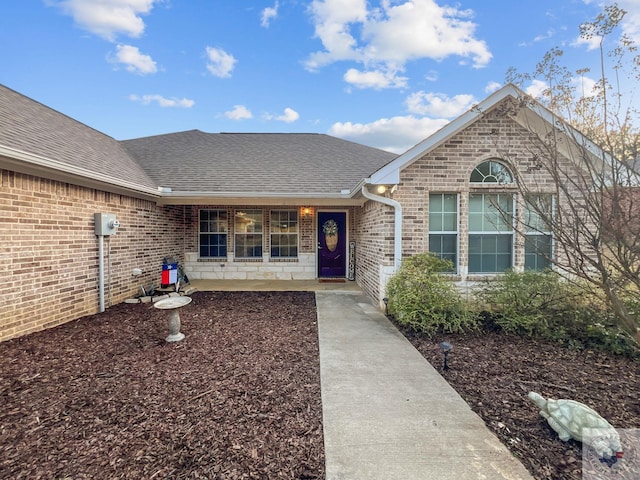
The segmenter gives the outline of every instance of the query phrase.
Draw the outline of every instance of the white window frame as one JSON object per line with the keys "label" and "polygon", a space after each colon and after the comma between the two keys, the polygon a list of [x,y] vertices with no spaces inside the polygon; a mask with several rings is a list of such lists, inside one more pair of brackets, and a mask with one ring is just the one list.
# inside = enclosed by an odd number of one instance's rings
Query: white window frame
{"label": "white window frame", "polygon": [[[460,255],[459,248],[459,241],[460,237],[459,233],[460,225],[460,197],[459,193],[446,193],[434,192],[429,194],[429,209],[428,213],[429,219],[429,229],[428,233],[429,251],[430,251],[443,259],[441,251],[432,251],[430,247],[431,245],[431,235],[450,235],[455,236],[455,251],[454,253],[455,257],[453,263],[453,274],[458,272]],[[432,228],[431,216],[432,214],[432,196],[437,196],[444,197],[450,195],[455,197],[456,210],[455,213],[455,230],[436,230]],[[445,213],[441,211],[441,215]]]}
{"label": "white window frame", "polygon": [[[299,255],[300,244],[299,246],[300,238],[299,232],[300,230],[300,221],[298,209],[272,209],[269,214],[270,246],[270,258],[277,260],[282,260],[297,259]],[[274,237],[278,236],[286,236],[295,237],[295,243],[296,255],[273,255],[274,241]],[[282,214],[283,213],[288,213],[287,223],[287,227],[290,228],[289,222],[291,221],[291,214],[295,215],[295,231],[274,231],[275,224],[274,219],[274,213]],[[287,243],[286,248],[291,247]],[[279,246],[276,248],[283,248]]]}
{"label": "white window frame", "polygon": [[[555,212],[555,196],[550,193],[533,193],[524,197],[524,206],[525,238],[524,253],[525,257],[523,266],[526,270],[527,250],[527,239],[530,237],[546,237],[550,239],[549,246],[550,251],[549,252],[550,258],[547,260],[548,264],[545,268],[551,268],[553,265],[554,240],[552,230],[544,230],[540,228],[540,223],[542,222],[535,210],[531,211],[528,206],[532,204],[527,197],[535,196],[534,197],[546,196],[550,198],[550,214],[553,219],[553,212]],[[529,226],[529,211],[536,216],[536,222],[537,226]],[[541,254],[532,251],[529,255],[533,254],[538,256]],[[539,268],[537,268],[528,270],[539,271],[544,270]]]}
{"label": "white window frame", "polygon": [[[199,258],[205,258],[209,259],[214,258],[226,259],[228,254],[228,239],[229,217],[227,209],[200,209],[198,212],[198,252]],[[225,254],[216,256],[210,255],[201,256],[202,250],[202,244],[201,246],[202,235],[224,235],[224,248]],[[214,212],[218,215],[224,215],[224,223],[219,221],[217,223],[218,225],[223,226],[222,230],[210,230],[208,227],[206,231],[202,231],[202,223],[207,222],[209,226],[216,224],[209,218],[203,221],[201,216],[202,212]]]}
{"label": "white window frame", "polygon": [[[234,213],[234,260],[262,260],[264,241],[264,211],[261,209],[236,209]],[[259,245],[247,246],[246,241],[252,237],[259,237]],[[255,248],[259,248],[257,254],[246,255],[250,248],[255,252]],[[239,248],[243,248],[245,254],[239,255]],[[244,242],[238,240],[244,239]]]}
{"label": "white window frame", "polygon": [[[475,192],[469,194],[468,209],[468,217],[467,221],[468,225],[467,243],[468,271],[469,275],[476,275],[497,274],[502,273],[509,268],[513,268],[515,255],[515,231],[514,224],[517,208],[514,194],[506,192]],[[509,266],[502,270],[483,270],[477,271],[471,269],[471,255],[472,245],[471,236],[488,236],[505,237],[509,237],[510,241],[510,259]],[[485,221],[491,221],[486,214],[487,210],[487,196],[497,197],[498,205],[502,196],[509,198],[511,207],[511,221],[510,229],[506,230],[497,229],[489,230],[484,229]],[[482,197],[483,211],[482,209],[483,230],[472,230],[471,221],[472,217],[471,213],[472,197],[476,196]],[[497,207],[494,207],[498,216],[502,215]],[[510,226],[501,220],[497,220],[503,225]],[[485,252],[481,252],[480,255],[485,255]]]}

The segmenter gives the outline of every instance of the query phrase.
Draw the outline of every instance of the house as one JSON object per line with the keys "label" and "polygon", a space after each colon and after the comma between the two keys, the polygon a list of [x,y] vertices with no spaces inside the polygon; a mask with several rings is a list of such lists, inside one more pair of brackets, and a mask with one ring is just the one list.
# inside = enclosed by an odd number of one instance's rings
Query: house
{"label": "house", "polygon": [[[537,168],[533,149],[535,128],[550,122],[535,104],[510,115],[508,107],[525,95],[509,84],[401,156],[321,134],[212,134],[194,130],[123,141],[118,141],[1,85],[0,91],[0,269],[3,291],[0,297],[0,340],[19,336],[99,311],[99,285],[106,269],[108,303],[118,303],[138,292],[140,285],[158,283],[163,257],[176,257],[191,279],[305,279],[338,278],[356,281],[371,298],[381,302],[387,280],[398,268],[403,257],[430,250],[453,261],[453,279],[463,283],[512,268],[545,268],[553,248],[552,234],[538,227],[523,235],[496,213],[495,203],[517,216],[526,214],[526,202],[517,196],[516,178],[541,184],[540,200],[551,196],[554,188]],[[96,235],[94,213],[113,213],[120,224],[114,235]]]}

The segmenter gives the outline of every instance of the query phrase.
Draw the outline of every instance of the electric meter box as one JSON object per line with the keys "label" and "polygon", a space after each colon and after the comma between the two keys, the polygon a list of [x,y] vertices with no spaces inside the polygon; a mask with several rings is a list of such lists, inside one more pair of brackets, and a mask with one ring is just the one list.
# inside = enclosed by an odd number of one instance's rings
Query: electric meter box
{"label": "electric meter box", "polygon": [[95,231],[95,235],[100,236],[106,236],[115,235],[118,227],[119,223],[116,219],[116,215],[111,213],[94,213]]}
{"label": "electric meter box", "polygon": [[161,284],[163,288],[169,285],[177,283],[178,279],[178,268],[177,263],[170,263],[166,264],[162,264],[162,268]]}

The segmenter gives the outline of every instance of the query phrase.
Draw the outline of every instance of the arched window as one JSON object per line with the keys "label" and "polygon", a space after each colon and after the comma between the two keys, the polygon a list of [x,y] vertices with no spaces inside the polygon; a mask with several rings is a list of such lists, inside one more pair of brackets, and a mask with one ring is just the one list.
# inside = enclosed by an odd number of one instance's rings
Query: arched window
{"label": "arched window", "polygon": [[514,182],[512,173],[506,165],[494,160],[490,160],[483,162],[476,167],[471,174],[470,181],[472,183],[487,183],[510,184]]}
{"label": "arched window", "polygon": [[[513,194],[487,191],[469,193],[468,232],[468,273],[500,273],[513,266],[514,228],[513,224],[514,206]],[[514,178],[509,168],[498,160],[487,160],[476,166],[470,177],[470,182],[477,184],[502,185],[514,183]]]}

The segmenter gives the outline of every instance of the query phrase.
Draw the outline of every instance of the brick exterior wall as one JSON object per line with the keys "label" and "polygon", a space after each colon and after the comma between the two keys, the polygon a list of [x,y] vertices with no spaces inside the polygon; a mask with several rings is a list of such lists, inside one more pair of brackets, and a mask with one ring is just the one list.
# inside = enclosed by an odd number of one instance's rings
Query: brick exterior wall
{"label": "brick exterior wall", "polygon": [[[317,278],[317,211],[347,211],[348,241],[355,238],[356,226],[354,221],[355,209],[351,207],[326,207],[290,205],[267,206],[251,205],[237,205],[239,206],[210,205],[186,206],[185,222],[185,269],[191,279],[248,280],[264,279],[269,280],[308,280]],[[233,247],[234,225],[233,219],[236,211],[261,210],[263,221],[263,258],[247,260],[235,260]],[[199,240],[199,213],[200,209],[212,209],[225,210],[229,219],[227,237],[227,257],[223,259],[200,258],[198,250]],[[270,259],[270,214],[271,210],[297,210],[299,225],[298,259]],[[308,214],[304,213],[306,209],[310,210]]]}
{"label": "brick exterior wall", "polygon": [[[507,165],[514,173],[518,171],[527,185],[535,185],[540,192],[554,193],[553,180],[536,166],[537,160],[534,154],[540,151],[534,136],[507,116],[494,112],[479,118],[471,125],[401,171],[399,184],[391,197],[402,205],[403,213],[402,256],[406,257],[428,251],[429,224],[428,226],[429,193],[459,193],[459,275],[453,279],[464,282],[477,280],[484,277],[467,275],[468,261],[468,201],[470,193],[506,192],[515,194],[517,213],[522,216],[522,199],[517,196],[517,187],[496,184],[472,185],[469,181],[471,173],[476,166],[486,160],[497,159]],[[384,295],[385,273],[393,265],[394,219],[393,208],[369,200],[359,211],[358,217],[359,245],[358,282],[367,294],[381,302]],[[515,234],[514,243],[514,268],[522,268],[524,264],[524,238]]]}
{"label": "brick exterior wall", "polygon": [[[140,285],[160,284],[162,259],[166,256],[174,256],[182,261],[185,248],[183,221],[184,211],[183,206],[161,207],[152,202],[21,174],[0,169],[0,283],[2,290],[0,297],[0,340],[19,336],[67,322],[99,311],[98,272],[98,238],[94,232],[94,213],[114,213],[122,225],[114,237],[105,237],[105,306],[118,303],[139,292]],[[109,260],[107,254],[110,246],[111,279],[110,288],[107,280]],[[133,276],[133,268],[140,268],[144,273],[140,276]]]}
{"label": "brick exterior wall", "polygon": [[356,255],[356,279],[358,284],[369,297],[378,300],[384,297],[384,291],[381,287],[381,276],[385,269],[393,269],[394,239],[394,212],[393,208],[378,202],[368,201],[365,205],[357,210],[355,221],[357,250]]}
{"label": "brick exterior wall", "polygon": [[[0,296],[0,341],[57,325],[98,311],[98,240],[94,232],[93,215],[98,212],[114,213],[122,225],[116,235],[105,239],[105,278],[111,265],[111,281],[105,280],[105,303],[107,307],[138,293],[141,285],[159,284],[163,257],[172,256],[182,263],[190,278],[277,279],[312,279],[317,277],[317,210],[347,211],[348,241],[356,243],[355,273],[357,282],[370,297],[380,302],[385,294],[385,285],[394,268],[394,208],[369,200],[361,207],[319,207],[310,205],[256,206],[159,206],[154,202],[0,170],[0,277],[3,292]],[[467,273],[468,196],[476,192],[516,192],[516,188],[505,185],[472,185],[469,181],[472,170],[484,160],[499,159],[541,191],[554,192],[553,183],[537,166],[535,140],[530,133],[509,118],[494,111],[478,118],[473,124],[401,171],[399,184],[391,197],[402,204],[403,212],[402,256],[406,257],[428,250],[429,193],[458,193],[460,202],[459,233],[459,281],[473,280]],[[263,258],[256,262],[233,261],[233,221],[228,231],[228,258],[223,262],[198,259],[198,212],[201,208],[226,208],[231,220],[236,209],[262,209],[264,217]],[[299,258],[295,261],[269,261],[269,213],[271,209],[296,209],[299,213]],[[517,268],[524,264],[523,240],[515,235],[514,262]],[[134,267],[143,270],[142,276],[133,276]],[[303,207],[310,207],[310,215],[303,215]]]}

